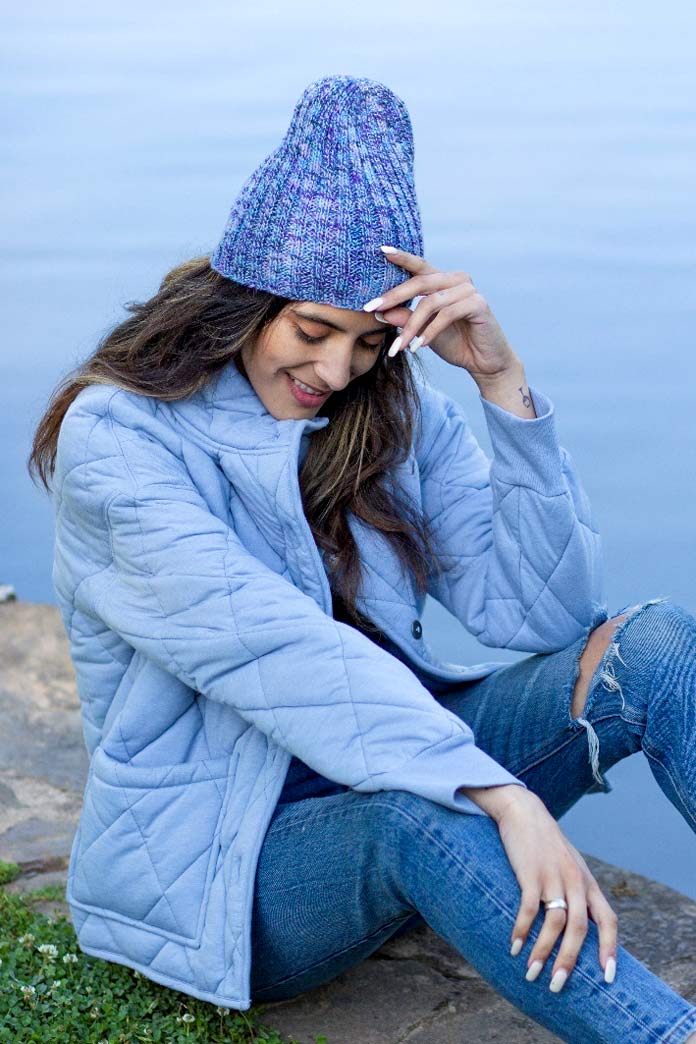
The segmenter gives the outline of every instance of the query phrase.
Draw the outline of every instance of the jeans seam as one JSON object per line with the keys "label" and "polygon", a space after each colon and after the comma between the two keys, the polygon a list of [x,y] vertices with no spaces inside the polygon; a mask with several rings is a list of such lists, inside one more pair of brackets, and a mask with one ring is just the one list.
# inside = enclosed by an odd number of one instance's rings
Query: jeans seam
{"label": "jeans seam", "polygon": [[410,911],[392,919],[349,945],[345,946],[295,972],[253,992],[257,996],[267,990],[271,990],[291,982],[326,963],[360,946],[392,925],[410,919],[415,911]]}
{"label": "jeans seam", "polygon": [[668,777],[675,791],[678,795],[685,811],[694,830],[696,831],[696,819],[692,816],[687,802],[684,797],[678,784],[665,764],[656,754],[650,753],[648,744],[644,740],[642,746],[642,750],[646,757],[660,765],[660,766]]}
{"label": "jeans seam", "polygon": [[[533,760],[527,763],[520,768],[510,767],[509,770],[514,776],[519,776],[536,767],[557,754],[576,739],[582,737],[586,734],[582,724],[579,729],[573,729],[573,732],[559,744],[541,754],[537,754]],[[623,717],[619,712],[611,712],[595,718],[591,724],[596,725],[606,720]],[[578,719],[570,719],[574,722]]]}
{"label": "jeans seam", "polygon": [[[692,1008],[689,1012],[685,1013],[673,1027],[668,1031],[667,1035],[661,1038],[660,1044],[675,1044],[674,1037],[677,1032],[682,1030],[686,1023],[686,1029],[690,1034],[696,1027],[696,1008]],[[681,1039],[675,1043],[681,1044]]]}

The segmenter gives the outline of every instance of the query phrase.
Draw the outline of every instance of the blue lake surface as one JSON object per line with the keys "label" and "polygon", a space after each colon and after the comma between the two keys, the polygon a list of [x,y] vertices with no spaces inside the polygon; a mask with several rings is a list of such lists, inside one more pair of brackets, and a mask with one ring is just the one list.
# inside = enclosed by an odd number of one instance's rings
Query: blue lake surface
{"label": "blue lake surface", "polygon": [[[687,2],[561,5],[549,0],[470,5],[447,1],[427,10],[409,2],[347,5],[200,3],[194,6],[126,3],[108,10],[70,0],[58,9],[42,0],[5,13],[1,49],[4,79],[2,291],[4,328],[2,357],[0,583],[12,583],[23,600],[55,603],[51,582],[53,515],[49,499],[30,482],[25,466],[33,430],[57,381],[89,353],[109,327],[124,317],[123,302],[150,297],[170,266],[214,248],[242,181],[281,140],[303,87],[320,76],[343,72],[383,81],[404,99],[411,113],[426,257],[438,267],[468,271],[494,311],[535,387],[553,399],[560,438],[578,465],[604,538],[607,601],[613,614],[626,604],[664,595],[696,613],[696,434],[695,413],[696,135],[695,10]],[[561,820],[568,837],[582,850],[654,877],[696,898],[696,838],[658,788],[641,753],[609,770],[613,793],[587,796]],[[525,654],[484,649],[432,600],[423,617],[431,645],[448,659],[512,661]],[[466,405],[473,428],[487,452],[491,450],[476,388],[467,373],[446,365],[426,349],[431,377]]]}

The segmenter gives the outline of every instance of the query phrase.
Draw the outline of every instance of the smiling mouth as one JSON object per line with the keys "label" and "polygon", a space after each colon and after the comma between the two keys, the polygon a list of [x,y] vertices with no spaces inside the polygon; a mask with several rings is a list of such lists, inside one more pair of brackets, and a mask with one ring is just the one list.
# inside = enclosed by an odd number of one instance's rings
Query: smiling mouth
{"label": "smiling mouth", "polygon": [[323,391],[317,389],[312,386],[307,384],[288,372],[288,376],[304,391],[309,394],[313,394],[317,396],[324,396],[329,394],[330,389]]}

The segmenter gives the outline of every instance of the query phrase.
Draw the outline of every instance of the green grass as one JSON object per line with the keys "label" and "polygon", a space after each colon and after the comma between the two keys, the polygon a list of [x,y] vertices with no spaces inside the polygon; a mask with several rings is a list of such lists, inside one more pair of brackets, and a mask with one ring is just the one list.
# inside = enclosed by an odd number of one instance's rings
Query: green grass
{"label": "green grass", "polygon": [[[192,1044],[288,1044],[287,1040],[258,1022],[263,1004],[242,1012],[217,1007],[155,983],[129,968],[85,955],[79,949],[72,924],[67,917],[49,918],[33,908],[38,900],[64,900],[64,888],[53,885],[19,896],[0,890],[0,1044]],[[14,865],[0,863],[0,881],[7,882],[19,874],[7,868]],[[318,1036],[314,1044],[328,1044],[325,1036]]]}

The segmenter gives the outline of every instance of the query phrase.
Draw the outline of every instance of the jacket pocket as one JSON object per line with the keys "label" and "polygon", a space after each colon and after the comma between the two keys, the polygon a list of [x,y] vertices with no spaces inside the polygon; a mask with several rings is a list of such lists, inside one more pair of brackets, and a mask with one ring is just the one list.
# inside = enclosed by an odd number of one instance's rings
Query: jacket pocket
{"label": "jacket pocket", "polygon": [[73,848],[67,893],[68,902],[77,909],[128,924],[190,946],[199,945],[208,898],[221,846],[221,829],[230,779],[234,776],[239,751],[207,761],[159,766],[137,766],[116,760],[98,747],[92,758],[78,831]]}

